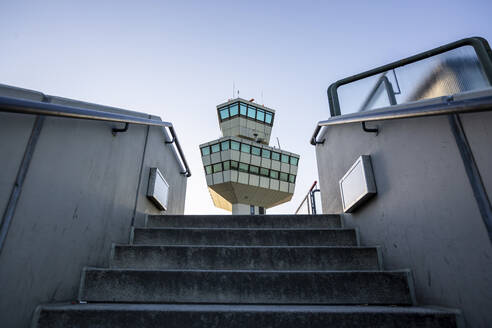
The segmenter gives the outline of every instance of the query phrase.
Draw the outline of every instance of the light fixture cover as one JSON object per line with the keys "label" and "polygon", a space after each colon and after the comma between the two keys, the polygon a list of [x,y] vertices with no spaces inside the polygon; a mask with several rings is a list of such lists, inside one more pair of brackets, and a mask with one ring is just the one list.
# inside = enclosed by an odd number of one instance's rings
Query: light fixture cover
{"label": "light fixture cover", "polygon": [[158,168],[150,168],[150,174],[148,187],[147,196],[155,205],[158,209],[166,211],[167,209],[169,190],[169,186],[161,173]]}
{"label": "light fixture cover", "polygon": [[340,179],[339,183],[341,195],[343,210],[346,213],[350,213],[377,193],[376,185],[372,167],[370,155],[361,155],[342,178]]}

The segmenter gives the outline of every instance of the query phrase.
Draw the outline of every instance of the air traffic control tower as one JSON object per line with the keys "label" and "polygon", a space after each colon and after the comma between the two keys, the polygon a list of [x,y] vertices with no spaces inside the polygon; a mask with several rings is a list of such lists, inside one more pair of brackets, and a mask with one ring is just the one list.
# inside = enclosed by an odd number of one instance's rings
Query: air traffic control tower
{"label": "air traffic control tower", "polygon": [[230,211],[234,214],[266,214],[264,210],[291,200],[294,192],[299,160],[299,155],[280,149],[268,146],[275,117],[274,110],[239,97],[217,106],[217,113],[220,127],[223,137],[200,145],[201,152],[208,188],[215,206]]}

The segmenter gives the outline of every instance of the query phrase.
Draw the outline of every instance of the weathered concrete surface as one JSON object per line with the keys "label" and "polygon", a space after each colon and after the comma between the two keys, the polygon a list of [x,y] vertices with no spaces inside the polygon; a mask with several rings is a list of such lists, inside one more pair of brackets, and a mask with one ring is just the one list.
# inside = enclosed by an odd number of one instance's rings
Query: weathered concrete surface
{"label": "weathered concrete surface", "polygon": [[[144,214],[161,214],[158,210],[147,207],[146,188],[149,166],[158,166],[171,186],[170,213],[182,213],[184,208],[184,195],[186,188],[186,178],[179,174],[180,168],[169,147],[157,137],[161,132],[158,128],[130,125],[129,130],[114,137],[111,132],[114,123],[51,117],[47,117],[42,128],[4,247],[0,255],[0,321],[2,327],[27,327],[35,307],[40,303],[76,299],[81,271],[83,265],[108,266],[108,256],[112,243],[127,243],[135,205],[137,199],[137,216],[143,224]],[[6,204],[32,127],[33,116],[17,114],[1,114],[0,125],[0,163],[2,168],[0,189],[1,205]],[[105,106],[83,103],[67,99],[53,97],[52,102],[110,111],[117,110]],[[4,88],[0,86],[0,95],[7,95]],[[143,152],[147,138],[148,142],[145,158]],[[140,169],[143,161],[143,169],[141,176]],[[139,178],[142,186],[138,190]],[[137,113],[144,118],[147,114]]]}
{"label": "weathered concrete surface", "polygon": [[379,270],[381,266],[378,248],[374,247],[280,247],[276,246],[272,247],[231,246],[227,247],[219,246],[154,246],[132,245],[113,245],[112,256],[109,264],[114,268],[167,269],[207,269],[230,270],[364,270]]}
{"label": "weathered concrete surface", "polygon": [[179,303],[286,304],[380,304],[409,305],[414,303],[408,279],[409,271],[308,271],[264,271],[176,270],[143,270],[86,268],[83,272],[79,300],[91,302]]}
{"label": "weathered concrete surface", "polygon": [[61,328],[70,327],[119,327],[123,328],[136,327],[157,327],[165,323],[167,328],[200,328],[204,327],[213,328],[231,327],[244,328],[271,327],[282,328],[302,327],[319,328],[333,327],[344,328],[443,328],[456,327],[456,323],[459,317],[454,310],[419,307],[348,306],[259,305],[183,305],[161,304],[82,304],[80,305],[49,305],[39,308],[39,327]]}
{"label": "weathered concrete surface", "polygon": [[215,228],[307,228],[342,228],[342,223],[339,215],[318,215],[314,216],[310,215],[232,215],[170,215],[160,216],[148,215],[146,227],[160,227],[164,228],[181,227],[193,227],[198,228],[202,227]]}
{"label": "weathered concrete surface", "polygon": [[[381,245],[386,265],[389,269],[411,267],[415,278],[417,299],[425,304],[437,304],[462,309],[468,326],[473,327],[488,327],[492,321],[492,275],[492,247],[465,172],[464,166],[446,117],[441,116],[370,123],[379,126],[379,136],[362,131],[360,124],[350,124],[327,128],[325,144],[316,146],[321,192],[324,213],[340,213],[342,209],[338,181],[361,154],[371,155],[378,195],[367,204],[351,215],[344,215],[346,226],[360,228],[362,244]],[[491,138],[492,112],[460,115],[465,131],[490,199],[492,193],[492,165]]]}
{"label": "weathered concrete surface", "polygon": [[134,244],[161,245],[220,245],[239,246],[243,245],[262,246],[353,246],[358,245],[357,233],[355,229],[256,229],[238,228],[234,229],[226,228],[134,228],[132,241]]}

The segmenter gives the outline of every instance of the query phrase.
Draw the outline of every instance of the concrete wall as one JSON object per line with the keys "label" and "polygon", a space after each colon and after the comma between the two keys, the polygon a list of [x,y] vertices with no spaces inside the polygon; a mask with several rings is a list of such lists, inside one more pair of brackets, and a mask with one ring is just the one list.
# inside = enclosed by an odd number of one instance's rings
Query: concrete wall
{"label": "concrete wall", "polygon": [[[41,303],[76,300],[82,266],[108,266],[111,243],[128,243],[133,214],[136,208],[135,225],[142,225],[146,213],[161,214],[146,197],[150,167],[158,167],[165,177],[170,186],[168,213],[183,213],[186,189],[186,177],[180,174],[181,169],[169,145],[164,144],[162,128],[131,125],[127,132],[112,136],[111,131],[114,123],[62,118],[46,117],[33,156],[4,246],[0,254],[0,321],[2,327],[28,327],[34,308]],[[0,210],[4,211],[33,126],[34,117],[30,115],[0,113]],[[53,97],[52,102],[83,106],[100,110],[117,111],[111,108],[75,102],[67,99]],[[39,94],[18,90],[17,97],[42,99]],[[9,88],[0,86],[0,94],[8,96]],[[144,118],[147,114],[137,113]]]}
{"label": "concrete wall", "polygon": [[[461,309],[469,327],[488,327],[492,321],[492,247],[465,172],[465,169],[446,116],[408,119],[372,123],[367,126],[379,125],[380,135],[364,132],[359,124],[349,124],[325,129],[325,144],[316,146],[323,209],[324,213],[340,213],[342,208],[338,181],[361,154],[371,155],[378,195],[353,213],[344,215],[347,227],[360,227],[361,242],[365,245],[381,245],[385,269],[411,268],[415,277],[417,300],[422,304],[442,305]],[[489,195],[492,196],[492,112],[461,115],[463,125]]]}

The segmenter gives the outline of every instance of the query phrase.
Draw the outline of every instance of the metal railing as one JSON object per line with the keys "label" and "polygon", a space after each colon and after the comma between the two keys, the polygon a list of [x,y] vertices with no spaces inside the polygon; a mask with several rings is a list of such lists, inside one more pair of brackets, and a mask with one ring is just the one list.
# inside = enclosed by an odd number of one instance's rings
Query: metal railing
{"label": "metal railing", "polygon": [[405,118],[429,116],[453,114],[490,110],[491,101],[491,97],[483,97],[475,99],[455,101],[452,96],[447,96],[441,97],[443,103],[437,104],[427,104],[423,102],[410,103],[387,107],[376,110],[366,111],[351,114],[341,115],[339,99],[337,90],[341,86],[354,82],[379,74],[384,73],[409,64],[413,63],[465,46],[472,46],[481,65],[484,73],[490,84],[492,85],[492,51],[487,41],[480,37],[473,37],[467,38],[432,49],[410,57],[402,59],[386,65],[342,79],[333,83],[328,87],[327,92],[331,116],[329,120],[319,121],[309,142],[313,145],[322,143],[325,141],[318,141],[317,137],[322,127],[351,123],[361,123],[364,131],[377,133],[377,129],[368,129],[364,123],[371,121],[399,119]]}
{"label": "metal railing", "polygon": [[130,124],[135,124],[151,126],[157,126],[168,129],[172,139],[165,143],[175,145],[179,156],[177,156],[178,162],[182,164],[184,171],[179,172],[187,177],[191,177],[191,172],[178,139],[172,123],[157,120],[122,114],[106,112],[78,107],[55,104],[48,102],[43,102],[7,97],[0,97],[0,111],[7,112],[27,114],[51,116],[91,120],[115,122],[125,123],[125,128],[121,129],[113,128],[112,133],[125,132]]}
{"label": "metal railing", "polygon": [[317,214],[316,205],[315,194],[316,192],[320,192],[320,189],[315,189],[317,185],[317,181],[314,181],[313,185],[310,188],[308,192],[301,202],[301,203],[295,212],[295,214],[298,214],[302,208],[305,203],[307,204],[307,208],[308,214]]}
{"label": "metal railing", "polygon": [[454,100],[453,96],[441,97],[443,101],[439,103],[426,104],[425,102],[385,107],[380,109],[365,112],[361,112],[332,117],[330,119],[318,122],[315,130],[310,140],[311,145],[324,144],[324,139],[318,142],[317,138],[321,128],[331,126],[352,123],[362,123],[363,129],[367,132],[377,132],[377,130],[370,131],[365,126],[366,122],[409,118],[418,117],[443,115],[465,113],[471,112],[488,111],[492,110],[492,95],[470,99],[458,100]]}

